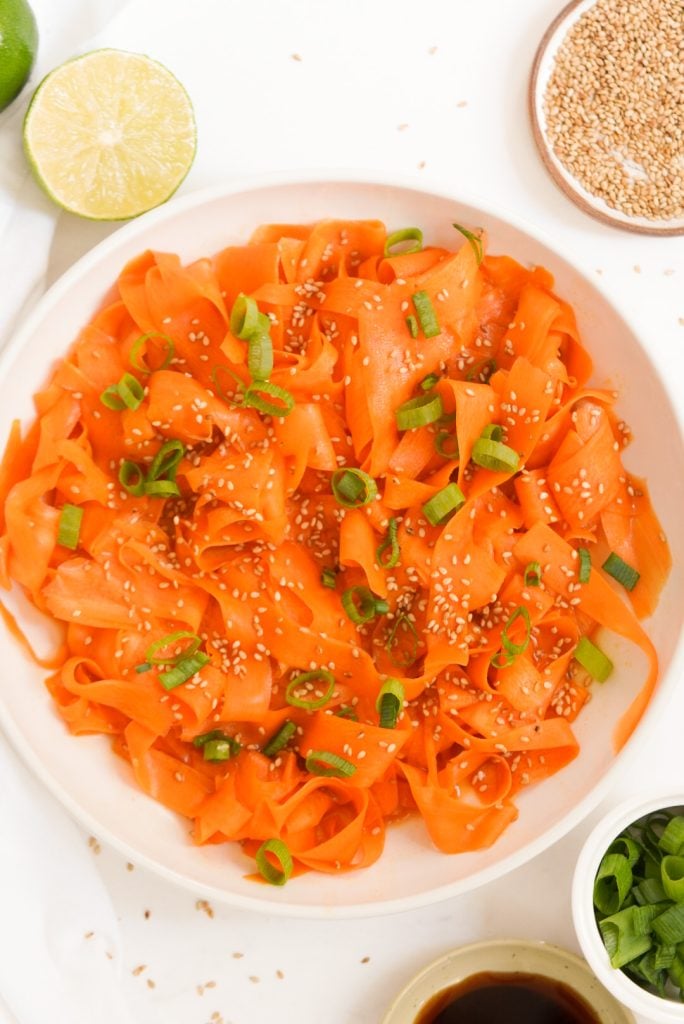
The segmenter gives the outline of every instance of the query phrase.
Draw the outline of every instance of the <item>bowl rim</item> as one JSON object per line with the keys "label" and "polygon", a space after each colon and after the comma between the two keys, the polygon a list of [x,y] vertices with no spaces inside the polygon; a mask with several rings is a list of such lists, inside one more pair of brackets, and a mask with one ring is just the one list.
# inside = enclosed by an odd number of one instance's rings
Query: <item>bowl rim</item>
{"label": "bowl rim", "polygon": [[[575,274],[600,295],[635,338],[668,399],[684,448],[684,408],[674,400],[666,375],[649,356],[647,347],[603,286],[580,268],[574,258],[536,225],[471,192],[461,192],[442,182],[376,171],[342,169],[318,171],[276,171],[258,175],[245,175],[222,184],[208,186],[176,197],[120,227],[80,257],[48,289],[22,321],[0,353],[0,380],[4,379],[18,352],[51,310],[87,270],[172,217],[227,197],[277,188],[312,186],[345,186],[374,187],[413,192],[418,197],[431,197],[474,208],[485,217],[495,218],[553,252],[570,267]],[[602,777],[560,821],[527,844],[488,867],[479,870],[468,876],[416,895],[329,907],[325,905],[267,901],[221,889],[210,883],[195,880],[130,845],[85,808],[51,774],[47,765],[29,757],[22,741],[22,734],[0,697],[0,728],[31,772],[81,825],[111,845],[128,860],[141,864],[159,876],[194,893],[242,909],[288,917],[331,919],[365,918],[410,910],[437,903],[481,886],[512,871],[563,838],[585,818],[608,793],[617,771],[623,771],[645,742],[649,729],[638,728]],[[673,652],[669,671],[662,677],[641,721],[648,722],[674,695],[664,686],[665,680],[684,671],[684,630]]]}
{"label": "bowl rim", "polygon": [[668,1024],[681,1024],[684,1020],[684,1004],[662,998],[642,989],[621,970],[612,967],[595,922],[593,907],[593,882],[601,860],[610,844],[623,828],[654,810],[684,806],[684,789],[650,796],[642,795],[628,798],[606,813],[586,838],[577,860],[572,880],[571,903],[574,927],[584,957],[599,980],[616,998],[647,1019]]}
{"label": "bowl rim", "polygon": [[[586,994],[576,982],[577,977],[588,987],[593,982],[604,988],[586,960],[556,943],[533,939],[515,938],[502,938],[478,941],[454,948],[426,965],[414,975],[410,979],[396,995],[381,1020],[381,1024],[407,1024],[402,1011],[408,1009],[423,1010],[426,1000],[433,998],[450,985],[442,975],[442,969],[457,965],[459,959],[474,956],[483,960],[481,970],[486,970],[492,951],[510,952],[517,951],[539,958],[539,964],[532,972],[553,978],[552,972],[546,973],[543,962],[561,964],[568,972],[567,985],[586,1000]],[[605,992],[606,1000],[616,1015],[614,1024],[630,1024],[633,1020],[629,1009],[623,1006],[613,993]],[[424,994],[422,1007],[412,1007],[406,1003],[415,991],[430,983],[430,992]],[[494,969],[496,973],[516,973],[514,968],[507,970]],[[477,973],[470,970],[464,977]],[[458,983],[459,977],[453,977],[453,983]],[[434,985],[429,982],[434,973]],[[621,1015],[621,1023],[616,1016]],[[522,973],[529,973],[523,968]]]}

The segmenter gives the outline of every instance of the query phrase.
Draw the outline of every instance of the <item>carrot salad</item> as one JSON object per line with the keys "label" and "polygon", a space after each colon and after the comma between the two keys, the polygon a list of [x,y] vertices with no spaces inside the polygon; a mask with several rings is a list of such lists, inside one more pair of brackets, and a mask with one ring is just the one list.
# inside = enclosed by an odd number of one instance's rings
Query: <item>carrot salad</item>
{"label": "carrot salad", "polygon": [[562,769],[580,753],[573,726],[596,682],[607,680],[613,667],[596,630],[602,626],[642,649],[647,667],[639,694],[614,729],[618,749],[633,731],[657,682],[657,654],[638,620],[652,613],[671,564],[668,548],[643,483],[623,468],[621,453],[630,436],[614,409],[615,393],[588,385],[592,363],[581,342],[572,308],[554,293],[550,272],[485,252],[485,236],[455,225],[453,250],[424,244],[417,227],[388,234],[380,221],[327,221],[311,225],[263,225],[248,242],[184,267],[177,255],[147,251],[123,268],[111,300],[82,331],[35,400],[37,417],[25,433],[15,423],[1,468],[0,582],[19,585],[36,607],[64,625],[64,642],[46,682],[57,709],[73,734],[106,733],[143,791],[190,820],[197,844],[238,841],[266,880],[281,885],[295,870],[337,872],[369,865],[381,855],[388,822],[418,813],[432,842],[447,854],[487,847],[517,818],[517,794]]}

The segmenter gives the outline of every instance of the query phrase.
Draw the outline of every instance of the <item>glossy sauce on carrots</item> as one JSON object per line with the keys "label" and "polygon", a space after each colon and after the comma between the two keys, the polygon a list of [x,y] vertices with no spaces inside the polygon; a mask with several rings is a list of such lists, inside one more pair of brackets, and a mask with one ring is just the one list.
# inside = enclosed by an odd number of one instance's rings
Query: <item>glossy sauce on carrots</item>
{"label": "glossy sauce on carrots", "polygon": [[481,972],[440,993],[422,1009],[414,1024],[499,1024],[504,1021],[513,1024],[600,1024],[600,1019],[583,998],[568,985],[545,976],[534,974]]}

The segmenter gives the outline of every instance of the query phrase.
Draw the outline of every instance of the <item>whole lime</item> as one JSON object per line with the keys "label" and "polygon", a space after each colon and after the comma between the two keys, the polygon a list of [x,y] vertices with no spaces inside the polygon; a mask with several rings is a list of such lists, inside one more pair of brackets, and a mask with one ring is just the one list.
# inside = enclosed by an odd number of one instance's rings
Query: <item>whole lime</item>
{"label": "whole lime", "polygon": [[0,110],[4,110],[21,91],[29,77],[36,55],[38,43],[38,30],[33,12],[26,0],[0,0]]}

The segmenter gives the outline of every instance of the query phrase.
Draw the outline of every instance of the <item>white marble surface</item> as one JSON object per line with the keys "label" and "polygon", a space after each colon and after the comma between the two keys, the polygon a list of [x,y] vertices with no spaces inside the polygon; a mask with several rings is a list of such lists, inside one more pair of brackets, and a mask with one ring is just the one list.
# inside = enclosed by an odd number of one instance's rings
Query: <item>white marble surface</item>
{"label": "white marble surface", "polygon": [[[581,258],[647,342],[674,398],[684,402],[684,239],[643,238],[605,227],[581,214],[557,191],[537,157],[526,118],[526,87],[533,52],[544,29],[563,4],[556,0],[271,0],[128,0],[101,36],[105,44],[143,51],[167,64],[187,86],[196,107],[199,131],[198,159],[182,191],[252,173],[299,168],[362,168],[414,175],[427,186],[432,181],[488,198],[545,229],[561,249]],[[93,855],[114,903],[123,934],[123,984],[137,1024],[257,1024],[274,1020],[304,1024],[375,1024],[395,993],[420,966],[466,940],[515,936],[548,940],[576,950],[570,911],[570,881],[577,850],[600,809],[582,827],[527,866],[473,894],[410,913],[364,921],[288,921],[220,907],[198,908],[194,897],[125,862],[115,851],[92,845]],[[668,784],[676,763],[684,704],[684,692],[661,724],[657,750],[643,750],[610,800],[647,785]],[[48,264],[50,281],[113,229],[60,216]],[[60,0],[36,2],[46,44],[58,29]]]}

